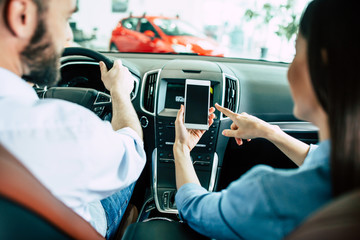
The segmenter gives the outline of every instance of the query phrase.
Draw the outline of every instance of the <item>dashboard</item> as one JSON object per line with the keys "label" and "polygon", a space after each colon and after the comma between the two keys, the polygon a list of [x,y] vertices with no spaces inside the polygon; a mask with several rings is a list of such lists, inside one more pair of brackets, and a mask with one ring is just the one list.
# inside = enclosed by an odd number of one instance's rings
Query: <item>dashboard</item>
{"label": "dashboard", "polygon": [[[152,190],[150,195],[154,200],[157,211],[164,213],[177,213],[176,205],[174,198],[176,190],[174,160],[172,149],[175,137],[175,128],[174,123],[177,112],[184,99],[185,79],[193,79],[210,81],[213,90],[210,99],[211,106],[217,103],[230,109],[235,112],[246,112],[271,123],[277,124],[286,131],[300,139],[310,142],[316,142],[317,134],[317,128],[308,123],[297,120],[292,113],[293,104],[286,78],[288,64],[263,62],[250,60],[208,57],[156,54],[104,53],[110,60],[121,59],[124,65],[129,68],[135,82],[132,94],[132,101],[138,116],[144,132],[144,145],[148,160],[144,171],[143,182],[150,182],[149,186],[144,185]],[[220,190],[225,168],[234,157],[226,157],[232,154],[229,140],[221,134],[222,130],[229,128],[232,121],[216,111],[216,120],[191,153],[192,161],[202,186],[210,191]],[[90,58],[79,56],[68,56],[62,58],[60,87],[68,87],[91,88],[109,95],[100,78],[99,65]],[[106,120],[111,120],[111,109],[103,109],[99,116]],[[239,166],[238,163],[230,163],[230,166]],[[243,161],[251,157],[245,154]]]}

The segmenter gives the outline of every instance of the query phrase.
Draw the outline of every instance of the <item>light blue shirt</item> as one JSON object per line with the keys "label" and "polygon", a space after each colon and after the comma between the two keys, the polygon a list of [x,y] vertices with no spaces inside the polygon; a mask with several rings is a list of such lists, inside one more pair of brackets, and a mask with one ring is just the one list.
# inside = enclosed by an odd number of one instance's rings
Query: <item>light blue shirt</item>
{"label": "light blue shirt", "polygon": [[331,187],[329,162],[330,150],[330,141],[322,141],[316,149],[312,146],[302,166],[296,169],[276,169],[263,165],[256,166],[237,180],[230,184],[228,188],[220,192],[210,193],[199,185],[190,183],[182,186],[176,194],[176,202],[181,218],[197,231],[202,234],[217,239],[281,239],[289,233],[311,213],[326,203],[331,199]]}
{"label": "light blue shirt", "polygon": [[32,87],[18,76],[0,67],[0,142],[22,162],[33,174],[43,184],[59,199],[94,226],[103,236],[106,232],[106,216],[99,201],[128,186],[137,180],[141,173],[145,164],[146,157],[142,141],[136,133],[131,128],[125,128],[114,132],[110,123],[102,120],[89,110],[76,104],[56,99],[39,99]]}

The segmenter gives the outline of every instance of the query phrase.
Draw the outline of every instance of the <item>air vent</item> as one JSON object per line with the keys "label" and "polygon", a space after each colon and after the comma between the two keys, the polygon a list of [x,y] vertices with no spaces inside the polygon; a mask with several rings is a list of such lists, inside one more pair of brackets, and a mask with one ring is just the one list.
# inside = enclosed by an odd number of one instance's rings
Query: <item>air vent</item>
{"label": "air vent", "polygon": [[138,91],[139,79],[133,75],[134,83],[134,87],[130,95],[131,96],[131,100],[134,100],[136,98]]}
{"label": "air vent", "polygon": [[237,106],[237,101],[236,103],[238,91],[237,82],[236,80],[226,77],[225,80],[225,93],[224,106],[234,112],[238,111],[237,110],[236,108]]}
{"label": "air vent", "polygon": [[154,113],[155,91],[156,93],[156,83],[158,75],[158,72],[154,72],[147,75],[145,82],[144,94],[143,105],[145,109],[146,110],[151,113]]}

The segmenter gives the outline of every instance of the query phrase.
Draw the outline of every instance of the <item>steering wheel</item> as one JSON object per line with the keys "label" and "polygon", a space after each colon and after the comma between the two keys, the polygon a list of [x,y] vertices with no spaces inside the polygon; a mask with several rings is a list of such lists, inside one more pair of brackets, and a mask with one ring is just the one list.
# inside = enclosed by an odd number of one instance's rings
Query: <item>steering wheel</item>
{"label": "steering wheel", "polygon": [[[61,99],[76,103],[85,107],[91,110],[100,117],[104,117],[107,113],[111,111],[111,97],[109,94],[90,88],[68,87],[52,87],[47,89],[43,95],[44,98],[54,98]],[[108,58],[102,54],[93,50],[84,48],[76,47],[70,47],[64,49],[63,57],[68,56],[72,56],[76,55],[85,56],[93,59],[98,62],[103,61],[108,69],[111,69],[113,65],[113,61]],[[105,111],[105,109],[110,109],[110,111]]]}
{"label": "steering wheel", "polygon": [[113,66],[113,61],[108,58],[104,55],[96,51],[90,49],[78,47],[67,47],[69,48],[65,48],[65,49],[62,56],[64,57],[66,56],[79,55],[88,57],[93,59],[99,62],[99,61],[103,61],[105,64],[108,70],[110,70]]}

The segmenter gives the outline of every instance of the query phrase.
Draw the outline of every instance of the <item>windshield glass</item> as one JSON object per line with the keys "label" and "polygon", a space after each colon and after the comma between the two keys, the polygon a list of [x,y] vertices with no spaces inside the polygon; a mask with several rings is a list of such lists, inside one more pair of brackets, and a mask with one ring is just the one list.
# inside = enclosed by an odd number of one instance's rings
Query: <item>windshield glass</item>
{"label": "windshield glass", "polygon": [[242,58],[280,62],[291,62],[295,52],[294,46],[300,17],[309,0],[210,0],[206,1],[200,0],[184,0],[176,2],[165,0],[77,0],[78,12],[74,14],[70,22],[74,37],[69,46],[81,46],[100,51],[113,51],[139,53],[144,52],[154,53],[193,54],[208,56]]}
{"label": "windshield glass", "polygon": [[165,34],[171,36],[196,36],[202,38],[206,38],[206,36],[200,31],[196,29],[187,23],[177,19],[160,19],[160,18],[154,20],[155,25],[157,25],[164,33]]}

